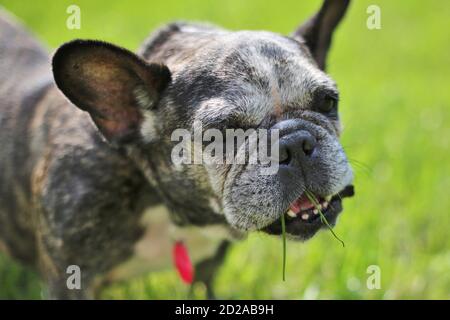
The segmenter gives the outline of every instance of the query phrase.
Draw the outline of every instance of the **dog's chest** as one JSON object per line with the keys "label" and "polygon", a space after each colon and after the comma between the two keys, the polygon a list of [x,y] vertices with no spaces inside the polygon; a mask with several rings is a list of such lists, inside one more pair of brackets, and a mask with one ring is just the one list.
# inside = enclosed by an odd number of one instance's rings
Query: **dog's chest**
{"label": "dog's chest", "polygon": [[143,236],[136,244],[134,248],[133,255],[129,260],[115,268],[107,275],[108,279],[113,281],[120,280],[148,272],[155,271],[159,271],[170,268],[175,269],[173,262],[173,250],[174,246],[177,241],[182,241],[189,253],[192,263],[194,264],[206,258],[213,256],[217,248],[223,240],[233,238],[229,230],[226,226],[217,225],[197,227],[192,226],[188,227],[180,227],[176,226],[170,221],[167,208],[160,206],[147,210],[143,217],[142,222],[145,227],[145,232]]}

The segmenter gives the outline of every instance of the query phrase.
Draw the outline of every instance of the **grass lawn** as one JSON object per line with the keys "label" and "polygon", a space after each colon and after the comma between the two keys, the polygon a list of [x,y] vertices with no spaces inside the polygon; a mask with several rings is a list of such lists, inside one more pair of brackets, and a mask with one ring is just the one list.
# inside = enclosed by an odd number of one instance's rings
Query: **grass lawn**
{"label": "grass lawn", "polygon": [[[345,248],[325,230],[306,244],[288,242],[287,281],[281,282],[282,240],[255,233],[233,248],[217,279],[216,291],[219,298],[294,299],[378,299],[449,298],[450,294],[450,147],[450,57],[449,24],[450,6],[446,0],[419,1],[359,0],[353,2],[346,18],[336,34],[329,61],[329,71],[339,85],[341,96],[340,111],[345,128],[342,141],[356,172],[356,197],[344,202],[345,211],[334,231],[345,241]],[[0,4],[18,16],[52,49],[72,38],[95,38],[113,42],[134,50],[151,30],[164,23],[175,19],[208,21],[233,29],[265,29],[288,34],[319,6],[320,1],[276,1],[246,0],[202,1],[198,0],[60,1],[38,0],[32,1],[0,0]],[[179,279],[174,270],[146,275],[108,288],[103,294],[104,298],[123,299],[147,299],[186,298],[188,289]],[[40,281],[34,273],[21,267],[6,257],[0,255],[0,298],[41,298]],[[66,25],[66,7],[74,3],[81,7],[81,30],[67,30]],[[382,29],[369,31],[366,26],[366,8],[372,4],[380,5]],[[381,269],[381,289],[369,290],[366,285],[367,267],[375,264]],[[204,289],[198,286],[195,291],[195,297],[204,298]]]}

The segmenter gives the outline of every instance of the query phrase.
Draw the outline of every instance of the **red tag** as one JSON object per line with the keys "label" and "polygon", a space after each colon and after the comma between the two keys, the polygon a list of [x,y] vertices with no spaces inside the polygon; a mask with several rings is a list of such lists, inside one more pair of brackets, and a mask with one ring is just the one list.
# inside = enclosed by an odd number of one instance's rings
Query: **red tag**
{"label": "red tag", "polygon": [[182,280],[186,283],[190,284],[193,282],[194,274],[194,269],[186,247],[181,241],[177,241],[174,245],[173,250],[173,261],[176,268]]}

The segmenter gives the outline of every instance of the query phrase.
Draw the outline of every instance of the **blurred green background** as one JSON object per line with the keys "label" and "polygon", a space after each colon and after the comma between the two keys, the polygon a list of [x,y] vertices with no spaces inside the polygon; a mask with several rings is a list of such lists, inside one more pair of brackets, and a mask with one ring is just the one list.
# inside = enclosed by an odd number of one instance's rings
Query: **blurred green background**
{"label": "blurred green background", "polygon": [[[282,243],[280,239],[255,234],[233,247],[216,281],[216,292],[219,298],[356,299],[377,299],[450,298],[450,238],[449,234],[450,188],[450,73],[449,2],[444,0],[420,1],[359,0],[353,2],[347,15],[335,36],[327,69],[337,82],[341,92],[340,110],[345,129],[342,141],[356,172],[356,197],[344,202],[345,210],[335,230],[346,243],[345,249],[325,230],[305,244],[288,242],[287,281],[281,282]],[[44,42],[53,49],[65,41],[75,38],[95,38],[113,42],[134,50],[149,32],[162,24],[176,19],[212,22],[231,29],[264,29],[287,34],[316,10],[322,1],[284,1],[238,0],[204,1],[197,0],[85,1],[0,0],[1,4],[20,18]],[[188,290],[172,269],[164,272],[150,274],[111,286],[103,293],[103,297],[117,299],[186,298]],[[4,256],[0,256],[0,298],[41,298],[41,285],[37,276]],[[76,3],[81,9],[81,30],[67,30],[66,25],[66,7]],[[381,9],[381,30],[370,30],[366,27],[367,7],[376,3]],[[369,265],[378,265],[381,270],[381,289],[369,290],[366,285]],[[195,297],[204,298],[204,288],[196,287]]]}

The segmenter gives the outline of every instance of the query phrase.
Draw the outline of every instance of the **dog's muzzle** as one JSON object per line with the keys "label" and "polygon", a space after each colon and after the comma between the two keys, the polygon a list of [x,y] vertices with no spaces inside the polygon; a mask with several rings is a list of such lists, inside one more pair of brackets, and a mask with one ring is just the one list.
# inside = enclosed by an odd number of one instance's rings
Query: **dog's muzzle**
{"label": "dog's muzzle", "polygon": [[[328,223],[329,225],[334,226],[337,218],[342,209],[342,200],[347,197],[352,197],[354,194],[354,185],[348,185],[341,191],[333,196],[321,197],[316,197],[318,203],[313,203],[305,193],[304,193],[291,204],[284,214],[286,222],[286,232],[293,237],[298,237],[305,240],[313,236],[314,234]],[[282,231],[281,226],[281,221],[278,220],[261,230],[274,235],[280,235]]]}

